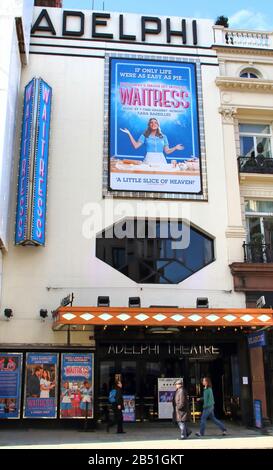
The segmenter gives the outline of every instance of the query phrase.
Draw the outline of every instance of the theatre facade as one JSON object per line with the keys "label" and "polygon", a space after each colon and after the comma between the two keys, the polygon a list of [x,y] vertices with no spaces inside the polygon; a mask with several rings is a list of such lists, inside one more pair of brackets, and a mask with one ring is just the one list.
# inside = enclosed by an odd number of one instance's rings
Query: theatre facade
{"label": "theatre facade", "polygon": [[182,377],[189,393],[193,420],[200,416],[196,401],[201,392],[201,380],[206,374],[212,378],[218,416],[259,426],[259,412],[264,425],[273,418],[272,388],[273,378],[272,325],[272,250],[273,192],[272,188],[273,56],[273,34],[248,31],[241,32],[214,25],[211,20],[43,8],[33,8],[29,63],[22,70],[11,192],[12,205],[8,249],[3,252],[2,310],[4,314],[0,326],[0,375],[2,382],[13,379],[13,391],[0,392],[0,417],[65,419],[89,417],[99,421],[107,420],[109,391],[117,378],[121,377],[128,406],[127,421],[168,419],[174,379]]}

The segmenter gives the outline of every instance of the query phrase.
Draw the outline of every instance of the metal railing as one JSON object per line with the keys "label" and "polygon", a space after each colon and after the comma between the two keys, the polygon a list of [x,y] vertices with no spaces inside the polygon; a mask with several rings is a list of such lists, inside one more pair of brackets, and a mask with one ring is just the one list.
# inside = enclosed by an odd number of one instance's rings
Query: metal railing
{"label": "metal railing", "polygon": [[273,248],[271,244],[261,243],[245,243],[245,241],[243,245],[244,253],[244,262],[249,263],[272,263],[273,261]]}
{"label": "metal railing", "polygon": [[269,174],[273,174],[273,158],[266,158],[262,156],[253,157],[249,157],[241,156],[239,157],[238,158],[238,164],[239,172],[242,173],[248,173]]}

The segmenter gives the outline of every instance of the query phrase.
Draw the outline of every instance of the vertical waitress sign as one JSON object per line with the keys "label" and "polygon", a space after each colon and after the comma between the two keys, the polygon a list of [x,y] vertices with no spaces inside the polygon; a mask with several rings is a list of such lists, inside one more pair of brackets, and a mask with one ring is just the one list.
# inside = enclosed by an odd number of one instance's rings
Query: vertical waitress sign
{"label": "vertical waitress sign", "polygon": [[179,62],[164,62],[111,58],[110,63],[110,92],[109,165],[109,186],[111,190],[198,194],[202,192],[200,169],[200,153],[196,75],[195,64]]}
{"label": "vertical waitress sign", "polygon": [[70,353],[66,354],[62,354],[61,385],[60,412],[60,418],[93,418],[93,354],[75,354]]}
{"label": "vertical waitress sign", "polygon": [[52,93],[52,89],[45,81],[40,78],[33,78],[25,89],[23,118],[21,140],[21,146],[19,166],[18,186],[16,220],[15,235],[15,245],[36,245],[44,246],[45,240],[48,167],[50,124]]}

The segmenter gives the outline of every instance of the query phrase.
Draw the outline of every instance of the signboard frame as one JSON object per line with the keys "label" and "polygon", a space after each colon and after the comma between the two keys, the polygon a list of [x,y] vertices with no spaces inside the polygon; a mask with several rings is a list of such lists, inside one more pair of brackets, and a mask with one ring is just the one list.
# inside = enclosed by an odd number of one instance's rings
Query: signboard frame
{"label": "signboard frame", "polygon": [[177,378],[158,378],[158,419],[172,419],[173,413],[173,403],[172,401],[176,391],[175,382],[179,380],[183,380],[182,376]]}
{"label": "signboard frame", "polygon": [[16,216],[15,227],[15,245],[30,245],[45,246],[46,226],[47,192],[50,130],[52,99],[52,87],[45,82],[42,78],[34,78],[25,86],[24,99],[24,105],[20,152]]}
{"label": "signboard frame", "polygon": [[[25,358],[25,375],[24,386],[23,409],[23,419],[57,419],[58,398],[59,378],[59,353],[53,351],[51,352],[27,352]],[[28,365],[28,359],[32,356],[37,356],[37,358],[45,358],[51,356],[55,356],[56,360],[55,365],[55,397],[52,398],[55,400],[53,415],[41,416],[37,414],[29,415],[27,413],[27,390],[29,377],[27,375],[29,363]],[[54,364],[54,362],[49,363],[45,361],[40,361],[35,364],[45,365]],[[40,397],[40,400],[44,400],[48,398]],[[35,362],[31,363],[34,367]]]}
{"label": "signboard frame", "polygon": [[[94,358],[95,360],[94,353],[89,352],[85,353],[81,352],[80,353],[70,352],[62,352],[61,355],[60,383],[60,394],[59,401],[60,405],[59,410],[59,419],[94,419]],[[85,414],[80,416],[62,416],[62,410],[63,412],[62,403],[62,396],[63,384],[69,380],[63,378],[63,369],[65,362],[65,356],[71,356],[76,358],[78,357],[91,356],[91,373],[88,377],[87,381],[91,380],[91,394],[90,392],[91,406],[90,408],[91,412],[91,417]],[[69,386],[68,391],[69,389],[69,397],[71,397],[73,390],[78,394],[79,390],[78,383],[77,387]],[[74,398],[68,398],[71,400],[68,404],[72,404],[72,400]],[[84,384],[84,380],[78,380],[78,382],[83,382]],[[72,374],[71,377],[75,377]],[[79,405],[83,402],[81,401]],[[77,361],[74,362],[77,364]],[[81,377],[81,375],[78,376]]]}
{"label": "signboard frame", "polygon": [[262,429],[263,425],[262,406],[262,401],[257,399],[256,398],[253,402],[254,419],[255,427],[259,429]]}
{"label": "signboard frame", "polygon": [[136,396],[134,395],[129,395],[125,394],[127,395],[123,395],[124,405],[124,410],[122,411],[123,415],[123,421],[126,422],[135,422],[136,420]]}
{"label": "signboard frame", "polygon": [[[18,371],[17,386],[17,390],[16,397],[14,398],[8,398],[11,399],[16,399],[15,403],[18,403],[17,412],[17,416],[1,416],[0,414],[0,420],[3,419],[20,419],[21,411],[21,400],[22,382],[23,360],[23,353],[15,352],[0,352],[0,358],[3,356],[8,358],[11,357],[18,357]],[[0,397],[0,400],[4,400],[9,399],[6,397]],[[0,373],[1,375],[1,371],[0,369]]]}
{"label": "signboard frame", "polygon": [[[106,54],[105,67],[105,74],[108,84],[105,88],[105,101],[104,105],[105,119],[105,123],[108,122],[108,129],[105,125],[104,136],[104,162],[103,193],[104,197],[132,198],[137,199],[145,198],[154,199],[161,199],[198,200],[207,201],[208,197],[207,182],[206,148],[205,143],[204,122],[203,106],[202,83],[201,64],[199,58],[192,58],[188,61],[182,58],[176,61],[166,59],[161,56],[157,56],[139,55],[135,56],[122,53],[113,55],[111,54]],[[110,187],[110,172],[111,168],[110,161],[111,135],[110,137],[111,111],[111,60],[137,61],[140,63],[150,62],[156,65],[158,63],[175,64],[177,67],[189,64],[195,67],[196,72],[195,76],[196,80],[196,92],[195,96],[196,104],[197,133],[196,134],[199,144],[199,158],[200,192],[179,191],[175,192],[171,190],[162,190],[158,191],[158,188],[142,189],[138,189],[130,187],[127,189],[114,189]],[[140,137],[138,133],[135,133],[134,138]]]}

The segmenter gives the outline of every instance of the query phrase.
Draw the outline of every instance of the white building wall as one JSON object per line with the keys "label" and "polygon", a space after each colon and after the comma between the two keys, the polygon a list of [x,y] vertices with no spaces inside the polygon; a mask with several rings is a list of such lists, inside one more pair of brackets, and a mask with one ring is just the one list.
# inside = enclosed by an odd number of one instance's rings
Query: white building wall
{"label": "white building wall", "polygon": [[[30,55],[30,65],[23,71],[20,94],[20,101],[17,126],[16,155],[18,164],[24,86],[35,76],[41,77],[53,87],[53,100],[51,126],[49,165],[46,247],[14,247],[13,235],[10,239],[9,253],[4,255],[3,306],[13,308],[14,318],[9,322],[3,322],[0,329],[0,342],[11,343],[60,343],[65,341],[65,333],[51,331],[51,317],[43,324],[39,317],[39,308],[47,308],[49,312],[58,306],[61,298],[71,292],[75,295],[74,305],[96,305],[98,295],[110,295],[111,306],[128,306],[128,296],[140,296],[144,307],[153,304],[195,307],[197,296],[208,296],[211,307],[245,307],[244,294],[233,293],[233,282],[229,267],[230,260],[226,235],[228,225],[227,178],[224,157],[222,122],[219,112],[220,94],[215,82],[219,72],[218,66],[202,65],[203,100],[208,177],[208,202],[165,201],[161,216],[166,217],[179,206],[194,224],[215,237],[215,261],[183,282],[177,285],[143,285],[135,283],[95,257],[95,237],[87,238],[83,235],[90,222],[89,203],[97,203],[102,206],[105,202],[102,198],[102,172],[104,116],[104,60],[100,58],[44,55]],[[116,198],[113,202],[114,210],[123,209],[125,217],[132,217],[138,206],[140,215],[146,211],[150,201],[121,201]],[[74,333],[71,342],[88,343],[90,333]],[[105,222],[97,219],[97,232],[123,217],[116,215]],[[16,211],[17,175],[15,171],[13,182],[12,214]],[[153,201],[154,208],[150,209],[150,217],[156,217],[161,201]],[[241,249],[241,239],[235,239],[236,246]],[[79,45],[76,40],[70,40],[69,44]],[[188,53],[197,53],[196,49],[188,49]],[[13,219],[10,227],[15,228]],[[177,51],[170,47],[169,52]]]}
{"label": "white building wall", "polygon": [[[27,62],[29,47],[30,29],[34,0],[2,0],[0,4],[0,47],[1,51],[0,58],[0,240],[4,248],[7,249],[8,243],[8,233],[10,222],[10,187],[13,162],[13,150],[15,135],[15,127],[17,108],[17,104],[22,64]],[[15,19],[22,22],[23,37],[18,37],[16,29]],[[20,57],[19,46],[19,41],[24,48],[24,53]]]}
{"label": "white building wall", "polygon": [[16,33],[15,23],[13,18],[0,18],[0,25],[1,33],[6,37],[0,39],[0,42],[5,45],[2,50],[0,61],[1,84],[0,97],[1,103],[0,107],[1,111],[0,134],[0,203],[1,210],[0,215],[0,237],[5,248],[7,248],[8,242],[8,233],[10,222],[10,187],[13,163],[13,154],[17,106],[17,102],[21,71],[21,64],[18,46],[18,41]]}

